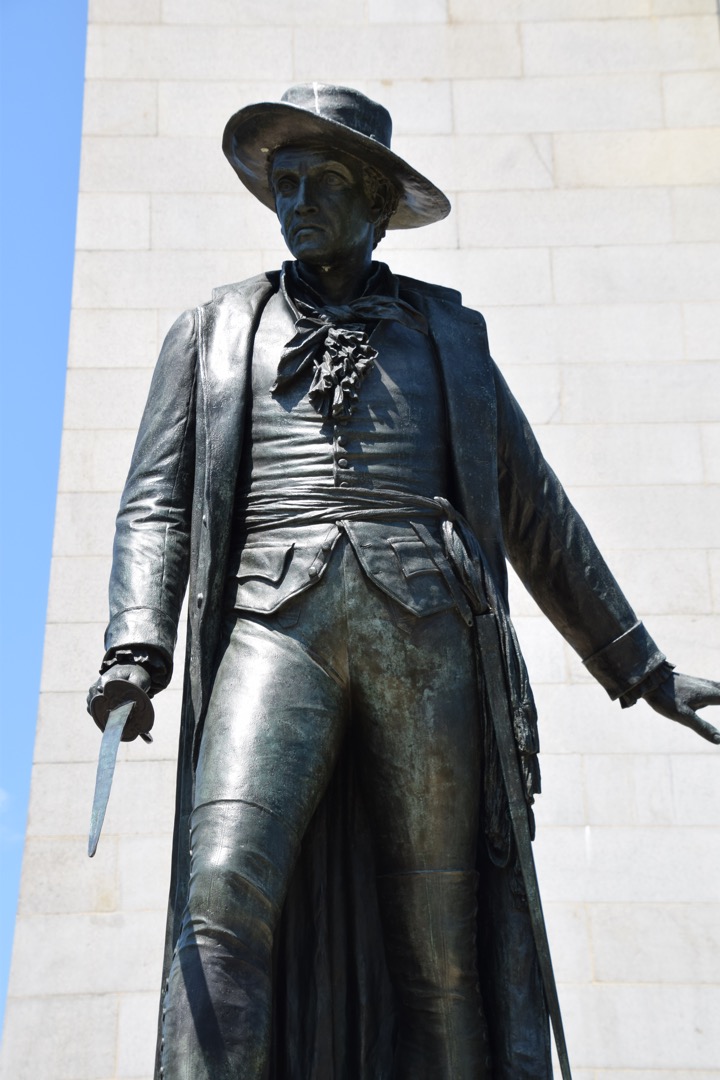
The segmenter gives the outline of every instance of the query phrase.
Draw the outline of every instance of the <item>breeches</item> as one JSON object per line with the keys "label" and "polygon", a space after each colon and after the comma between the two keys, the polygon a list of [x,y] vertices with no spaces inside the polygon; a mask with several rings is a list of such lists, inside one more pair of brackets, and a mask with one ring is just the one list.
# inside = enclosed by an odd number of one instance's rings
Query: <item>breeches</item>
{"label": "breeches", "polygon": [[303,837],[347,739],[373,830],[379,899],[388,967],[398,1003],[398,1038],[394,1076],[416,1080],[476,1080],[486,1075],[486,1034],[479,993],[475,942],[477,881],[476,864],[480,772],[476,663],[469,629],[453,609],[421,619],[404,612],[366,579],[348,543],[341,541],[321,582],[271,616],[230,615],[201,743],[192,826],[192,855],[189,897],[166,998],[163,1062],[165,1080],[260,1080],[267,1075],[270,1031],[273,937]]}

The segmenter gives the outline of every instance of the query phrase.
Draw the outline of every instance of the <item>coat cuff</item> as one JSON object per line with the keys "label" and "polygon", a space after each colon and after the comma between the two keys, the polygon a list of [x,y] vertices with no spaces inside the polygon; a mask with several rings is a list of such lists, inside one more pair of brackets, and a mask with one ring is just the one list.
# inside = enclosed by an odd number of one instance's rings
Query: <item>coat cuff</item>
{"label": "coat cuff", "polygon": [[665,660],[661,665],[652,672],[643,680],[621,696],[619,700],[622,708],[628,708],[635,704],[638,700],[657,688],[671,676],[675,666]]}
{"label": "coat cuff", "polygon": [[172,672],[172,664],[168,665],[165,654],[151,646],[143,645],[126,645],[108,650],[103,659],[100,669],[100,675],[118,665],[137,665],[143,668],[149,674],[151,681],[149,696],[153,696],[168,685]]}
{"label": "coat cuff", "polygon": [[158,682],[156,689],[160,689],[170,681],[173,668],[173,654],[176,641],[176,627],[174,621],[161,611],[151,608],[132,608],[119,612],[112,617],[105,633],[106,660],[111,661],[118,650],[126,648],[143,648],[157,653],[164,664],[165,674],[159,680],[153,679],[154,684]]}
{"label": "coat cuff", "polygon": [[588,671],[604,688],[613,701],[629,693],[636,686],[641,683],[654,671],[662,665],[666,658],[649,635],[642,623],[638,622],[626,632],[582,662]]}

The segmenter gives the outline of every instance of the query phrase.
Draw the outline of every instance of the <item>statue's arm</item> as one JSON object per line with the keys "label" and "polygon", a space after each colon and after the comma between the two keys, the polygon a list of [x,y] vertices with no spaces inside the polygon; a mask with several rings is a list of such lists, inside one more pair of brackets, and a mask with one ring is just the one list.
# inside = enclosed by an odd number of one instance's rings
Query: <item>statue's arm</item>
{"label": "statue's arm", "polygon": [[498,408],[498,479],[505,545],[511,564],[537,603],[581,657],[590,672],[603,685],[611,697],[631,706],[641,695],[658,712],[689,727],[711,741],[720,743],[720,733],[694,711],[707,704],[720,704],[720,683],[675,673],[636,616],[587,529],[541,451],[527,421],[501,375],[496,370],[496,388]]}
{"label": "statue's arm", "polygon": [[195,451],[195,395],[197,360],[196,316],[192,310],[179,317],[167,335],[156,366],[117,517],[109,591],[110,619],[105,636],[106,653],[101,669],[101,684],[117,677],[135,683],[152,694],[164,688],[170,680],[178,623],[188,576]]}

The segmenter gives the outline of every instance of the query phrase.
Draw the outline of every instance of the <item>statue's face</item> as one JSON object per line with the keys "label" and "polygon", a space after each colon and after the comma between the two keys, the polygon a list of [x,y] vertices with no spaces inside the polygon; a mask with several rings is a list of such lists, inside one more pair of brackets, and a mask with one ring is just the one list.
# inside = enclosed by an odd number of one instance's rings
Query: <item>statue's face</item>
{"label": "statue's face", "polygon": [[313,265],[337,265],[351,257],[371,257],[375,215],[364,190],[361,163],[338,150],[319,150],[287,147],[277,151],[273,160],[270,178],[276,201],[276,210],[285,242],[297,260]]}

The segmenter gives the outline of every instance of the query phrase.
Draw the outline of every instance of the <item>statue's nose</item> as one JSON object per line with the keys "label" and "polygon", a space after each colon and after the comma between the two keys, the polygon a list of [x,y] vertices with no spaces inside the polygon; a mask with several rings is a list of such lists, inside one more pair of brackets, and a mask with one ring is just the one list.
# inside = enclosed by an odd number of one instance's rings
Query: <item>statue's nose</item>
{"label": "statue's nose", "polygon": [[302,178],[299,182],[296,196],[295,209],[296,213],[301,214],[306,214],[314,212],[317,209],[313,195],[313,189],[311,184],[307,178]]}

